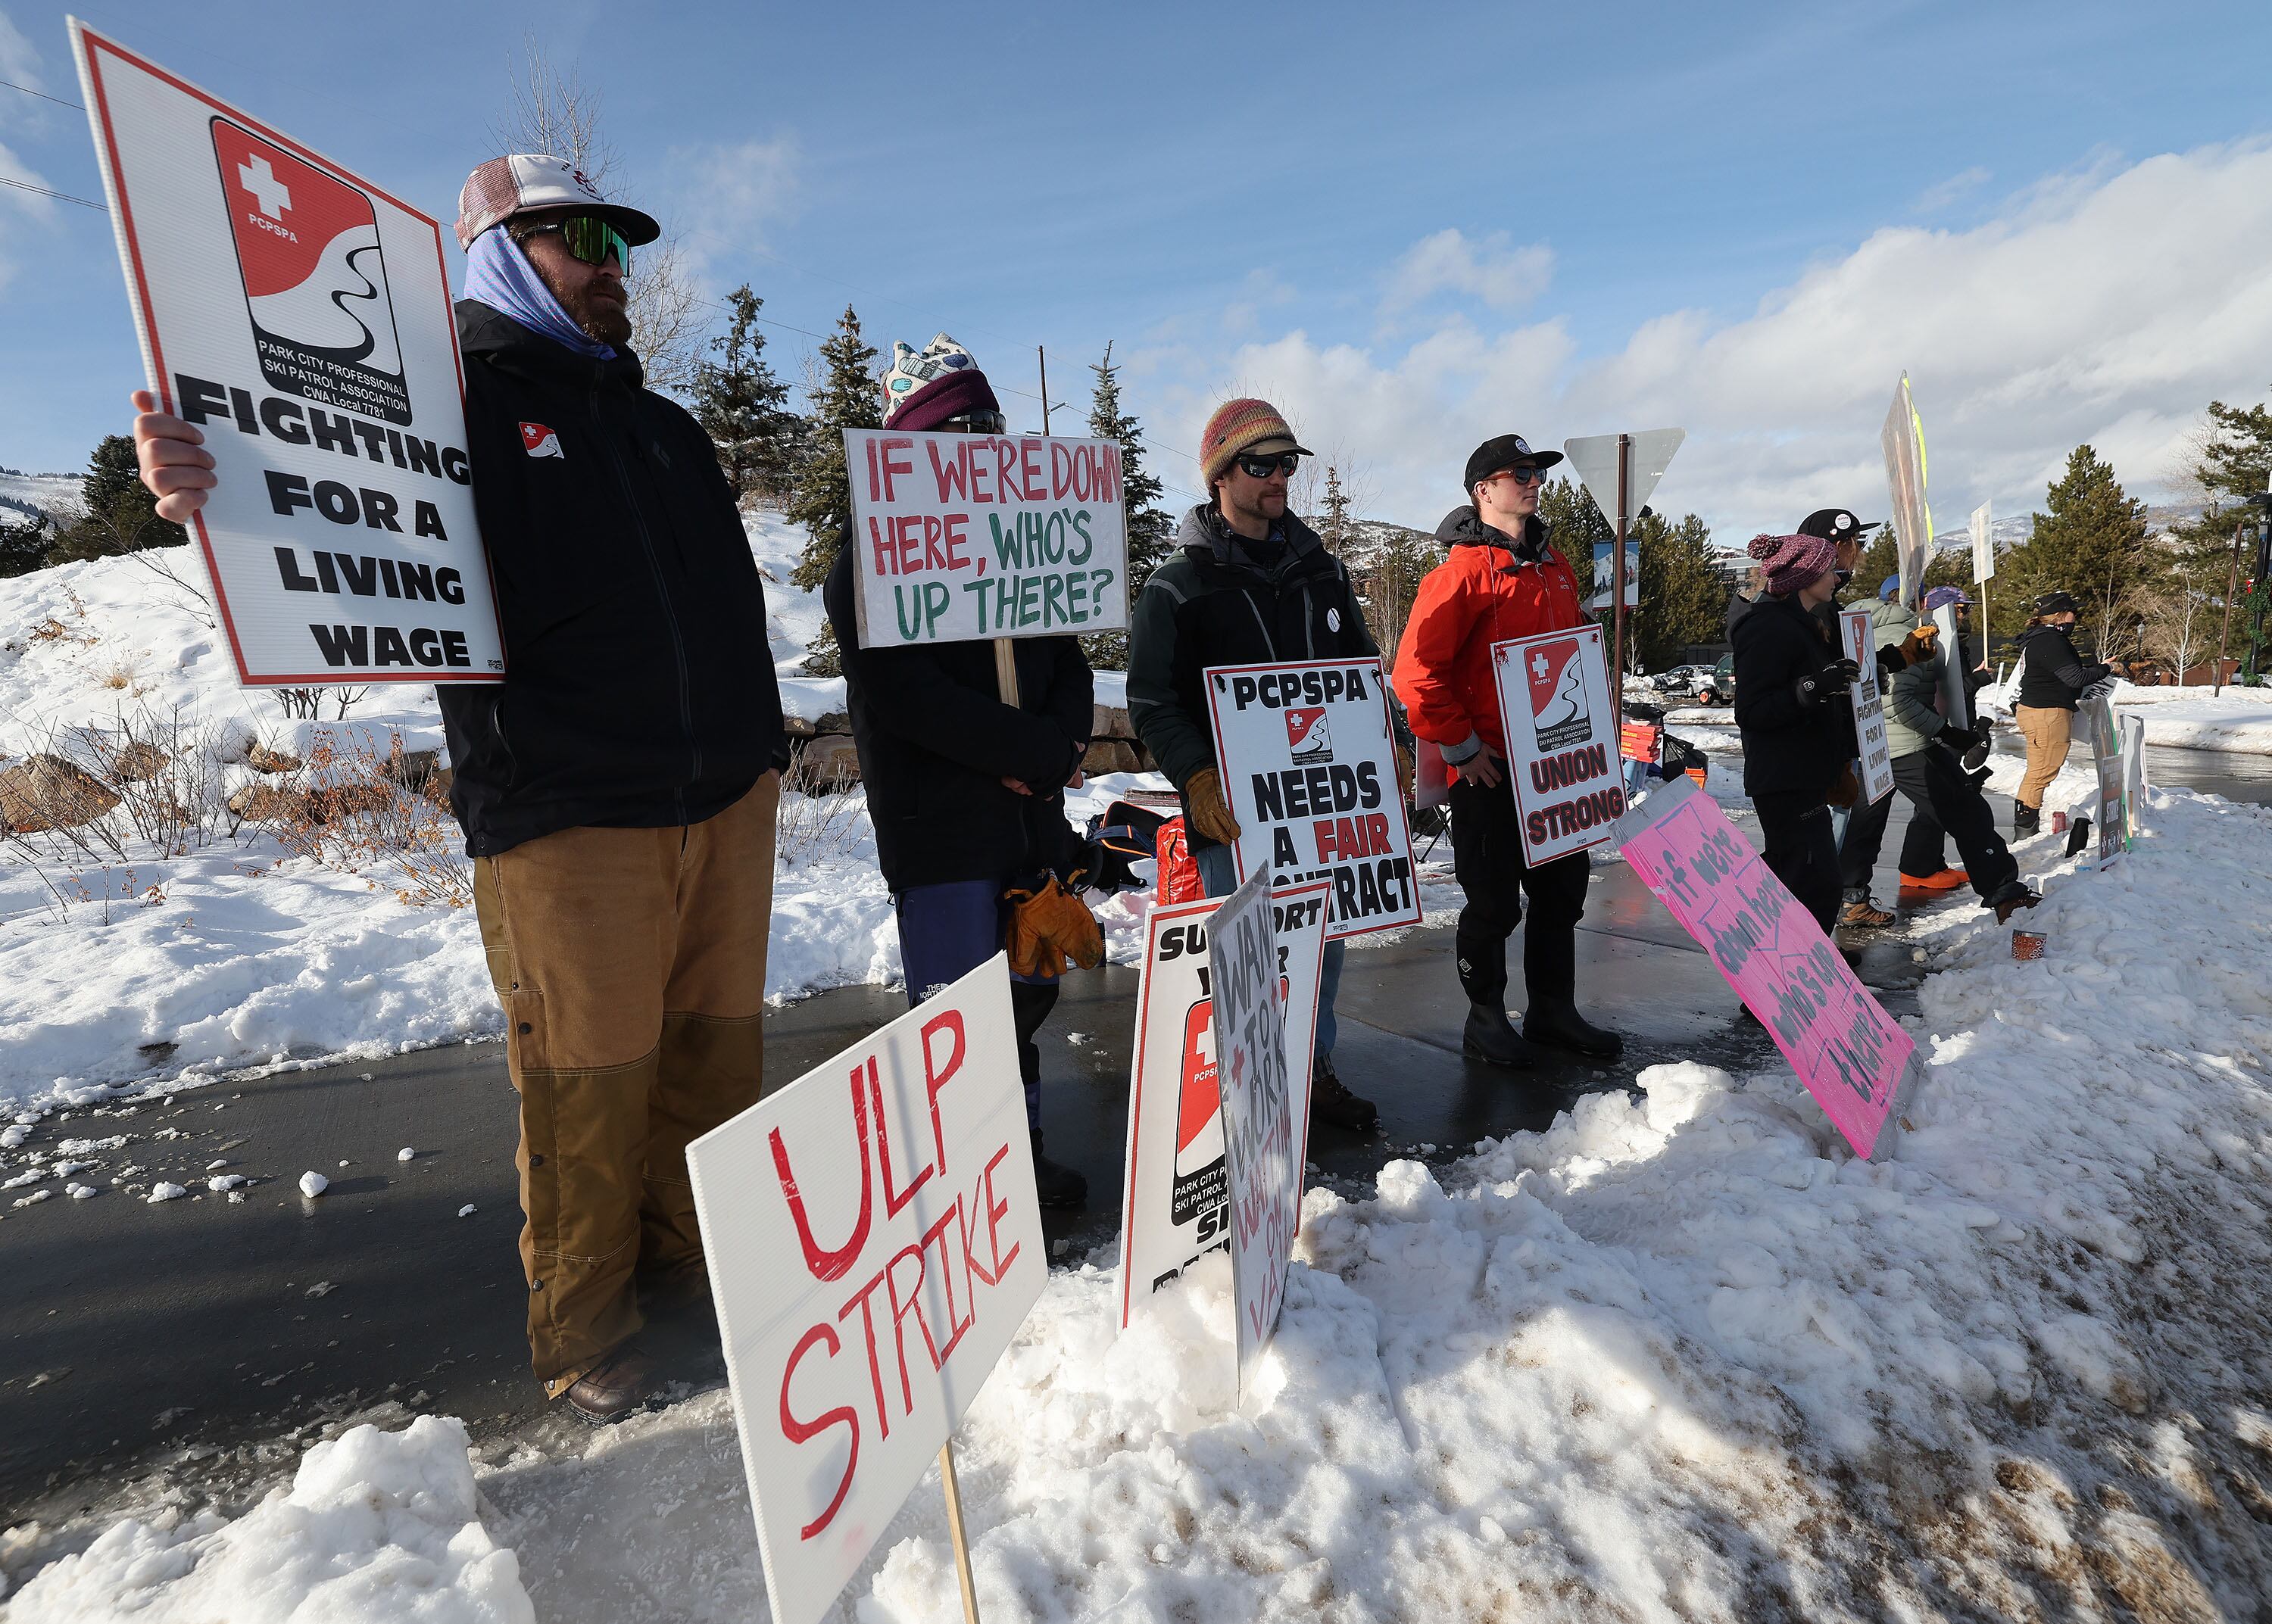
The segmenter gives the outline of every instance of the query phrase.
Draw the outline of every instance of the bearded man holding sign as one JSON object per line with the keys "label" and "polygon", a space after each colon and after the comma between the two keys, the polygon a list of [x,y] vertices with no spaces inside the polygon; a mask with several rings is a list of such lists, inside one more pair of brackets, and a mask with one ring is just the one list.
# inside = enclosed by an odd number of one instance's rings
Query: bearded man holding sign
{"label": "bearded man holding sign", "polygon": [[[450,800],[472,857],[482,942],[506,1022],[508,1069],[520,1098],[521,1247],[534,1375],[583,1420],[610,1423],[642,1407],[671,1376],[636,1339],[648,1318],[674,1318],[699,1345],[711,1300],[684,1148],[759,1099],[779,768],[788,758],[778,689],[763,637],[765,594],[711,440],[684,409],[643,387],[622,280],[632,250],[659,235],[650,216],[602,198],[582,173],[557,156],[518,153],[485,161],[465,183],[455,231],[468,257],[465,298],[456,305],[471,483],[510,664],[501,684],[438,689],[454,774]],[[134,428],[142,474],[163,517],[180,521],[204,506],[218,479],[206,436],[243,432],[227,410],[168,413],[144,391]],[[355,435],[341,413],[331,453],[377,462],[388,443],[373,424]],[[327,582],[337,554],[314,554]]]}
{"label": "bearded man holding sign", "polygon": [[[1575,1009],[1575,927],[1583,912],[1590,859],[1583,849],[1535,866],[1527,863],[1506,752],[1491,649],[1495,644],[1578,627],[1585,622],[1574,574],[1548,543],[1537,510],[1543,473],[1564,458],[1558,451],[1534,451],[1518,434],[1487,440],[1469,458],[1463,480],[1471,501],[1450,511],[1436,531],[1450,555],[1422,580],[1396,659],[1394,682],[1416,736],[1436,743],[1451,774],[1449,792],[1455,872],[1467,898],[1454,936],[1459,973],[1471,1006],[1461,1036],[1464,1053],[1491,1063],[1521,1068],[1535,1063],[1534,1044],[1548,1044],[1602,1060],[1621,1054],[1622,1038],[1585,1020]],[[1519,1035],[1505,1010],[1507,940],[1521,920],[1526,891],[1533,906],[1523,951],[1528,1007]]]}

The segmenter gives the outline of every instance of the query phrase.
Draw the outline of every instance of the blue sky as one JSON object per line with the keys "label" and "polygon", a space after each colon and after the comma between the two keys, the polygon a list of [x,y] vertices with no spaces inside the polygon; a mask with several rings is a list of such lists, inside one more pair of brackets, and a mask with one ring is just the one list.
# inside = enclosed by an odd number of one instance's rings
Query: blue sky
{"label": "blue sky", "polygon": [[[2272,361],[2272,95],[2261,80],[2272,9],[2258,4],[1416,6],[449,6],[98,5],[88,20],[446,219],[466,171],[483,155],[525,31],[598,92],[620,163],[610,187],[676,221],[714,295],[748,279],[781,324],[823,331],[848,299],[879,346],[952,332],[1005,387],[1035,391],[1034,345],[1049,346],[1054,395],[1086,404],[1087,363],[1112,339],[1171,485],[1196,484],[1187,448],[1210,406],[1234,390],[1272,393],[1314,446],[1353,465],[1378,516],[1430,525],[1457,496],[1457,469],[1477,439],[1513,428],[1536,440],[1678,422],[1693,433],[1659,499],[1705,513],[1727,545],[1830,502],[1883,509],[1877,426],[1906,368],[1932,440],[1935,519],[1948,528],[1980,499],[2020,512],[2079,439],[2097,442],[2136,490],[2164,494],[2205,400],[2263,399]],[[120,424],[139,369],[108,221],[96,212],[0,190],[0,465],[76,468],[98,435]],[[0,175],[101,197],[83,114],[0,88]],[[0,79],[78,100],[61,12],[0,7]],[[809,339],[775,329],[775,365],[794,378]]]}

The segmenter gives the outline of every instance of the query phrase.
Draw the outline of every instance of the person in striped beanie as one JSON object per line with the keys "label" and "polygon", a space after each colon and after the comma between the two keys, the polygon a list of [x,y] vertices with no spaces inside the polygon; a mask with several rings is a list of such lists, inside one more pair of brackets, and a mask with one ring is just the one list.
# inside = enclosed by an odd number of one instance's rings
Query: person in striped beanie
{"label": "person in striped beanie", "polygon": [[[1131,719],[1160,770],[1180,791],[1191,852],[1209,896],[1226,896],[1237,883],[1232,849],[1241,835],[1220,783],[1202,673],[1207,667],[1322,658],[1379,658],[1346,568],[1288,506],[1288,482],[1306,451],[1276,407],[1258,399],[1228,400],[1213,413],[1201,433],[1200,458],[1209,498],[1186,513],[1169,558],[1144,583],[1132,613],[1127,689]],[[1362,1134],[1377,1130],[1378,1109],[1342,1084],[1331,1061],[1337,1030],[1334,1007],[1345,944],[1336,940],[1324,950],[1311,1071],[1312,1120]]]}

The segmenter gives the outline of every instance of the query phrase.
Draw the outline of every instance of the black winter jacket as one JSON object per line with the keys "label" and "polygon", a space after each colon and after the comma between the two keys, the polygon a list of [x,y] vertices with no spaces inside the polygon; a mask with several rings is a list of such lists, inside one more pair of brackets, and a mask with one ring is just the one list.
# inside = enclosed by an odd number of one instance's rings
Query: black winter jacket
{"label": "black winter jacket", "polygon": [[[701,822],[729,807],[788,756],[759,576],[710,439],[684,409],[642,388],[639,361],[626,352],[606,362],[580,356],[479,302],[458,303],[473,493],[497,592],[508,670],[502,685],[445,685],[437,691],[454,771],[451,801],[473,856],[488,856],[570,826],[668,827]],[[524,443],[523,428],[542,426],[557,437],[557,455],[534,455]]]}
{"label": "black winter jacket", "polygon": [[[1190,510],[1178,530],[1176,551],[1153,572],[1140,594],[1132,616],[1127,688],[1131,721],[1161,771],[1180,791],[1195,771],[1215,765],[1212,726],[1200,673],[1210,667],[1342,657],[1379,657],[1346,569],[1301,520],[1289,513],[1282,521],[1285,545],[1274,567],[1265,570],[1250,560],[1212,503]],[[1194,849],[1214,844],[1188,824],[1188,839]]]}
{"label": "black winter jacket", "polygon": [[1799,680],[1832,664],[1838,658],[1818,618],[1801,607],[1796,597],[1778,598],[1764,594],[1733,629],[1733,665],[1737,691],[1735,715],[1744,750],[1745,793],[1800,793],[1826,796],[1857,749],[1850,698],[1845,692],[1825,705],[1803,705],[1795,689]]}
{"label": "black winter jacket", "polygon": [[2045,624],[2026,629],[2018,640],[2024,662],[2015,704],[2031,708],[2077,710],[2079,694],[2110,674],[2111,667],[2099,661],[2085,665],[2075,650],[2068,629],[2059,625]]}
{"label": "black winter jacket", "polygon": [[[1076,637],[1055,636],[1013,639],[1020,703],[1014,709],[1000,702],[992,640],[863,649],[858,643],[852,543],[848,531],[824,588],[824,602],[841,653],[850,718],[883,875],[894,894],[921,885],[982,879],[1002,883],[1044,867],[1064,871],[1079,844],[1064,816],[1064,786],[1090,741],[1094,679]],[[1016,778],[1035,791],[1029,797],[1004,787],[1003,778]]]}

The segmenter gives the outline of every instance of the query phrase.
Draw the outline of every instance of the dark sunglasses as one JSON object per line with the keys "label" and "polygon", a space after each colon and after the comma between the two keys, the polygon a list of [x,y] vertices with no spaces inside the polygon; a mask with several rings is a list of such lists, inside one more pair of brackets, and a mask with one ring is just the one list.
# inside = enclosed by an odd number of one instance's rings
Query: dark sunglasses
{"label": "dark sunglasses", "polygon": [[1005,414],[998,410],[991,411],[980,410],[958,414],[942,421],[938,426],[941,431],[977,435],[998,436],[1005,432],[1006,421]]}
{"label": "dark sunglasses", "polygon": [[572,215],[560,220],[531,228],[529,235],[559,232],[571,256],[580,262],[596,266],[604,264],[610,257],[616,258],[622,273],[628,278],[631,264],[631,248],[613,225],[599,216]]}
{"label": "dark sunglasses", "polygon": [[1506,477],[1520,484],[1536,484],[1542,482],[1544,476],[1544,471],[1537,466],[1526,465],[1500,470],[1491,477]]}
{"label": "dark sunglasses", "polygon": [[1250,477],[1259,480],[1267,478],[1274,473],[1293,475],[1298,466],[1301,453],[1288,451],[1267,456],[1241,455],[1237,459],[1239,467]]}

